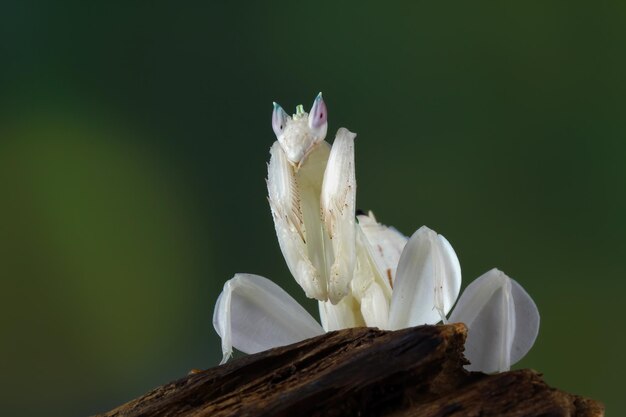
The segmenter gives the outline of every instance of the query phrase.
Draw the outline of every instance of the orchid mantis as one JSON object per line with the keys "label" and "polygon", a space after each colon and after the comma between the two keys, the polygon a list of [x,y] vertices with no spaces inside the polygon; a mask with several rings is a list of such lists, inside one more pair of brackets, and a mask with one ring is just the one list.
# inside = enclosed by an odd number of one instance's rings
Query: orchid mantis
{"label": "orchid mantis", "polygon": [[275,102],[272,117],[272,125],[277,141],[271,146],[267,180],[268,198],[280,247],[290,271],[307,296],[318,300],[321,325],[280,287],[263,277],[250,274],[238,274],[226,283],[216,303],[213,324],[222,339],[223,363],[231,356],[233,346],[248,354],[314,337],[325,331],[358,326],[369,326],[392,330],[419,325],[450,321],[467,323],[468,331],[466,354],[471,363],[467,369],[488,372],[504,371],[524,356],[533,345],[539,329],[539,312],[531,298],[518,283],[497,269],[490,270],[469,285],[458,300],[461,286],[461,268],[456,253],[446,238],[423,225],[409,239],[394,228],[379,223],[372,213],[355,215],[356,185],[354,162],[354,140],[356,135],[344,128],[339,129],[332,146],[325,141],[327,130],[327,108],[320,92],[308,114],[299,105],[292,118]]}

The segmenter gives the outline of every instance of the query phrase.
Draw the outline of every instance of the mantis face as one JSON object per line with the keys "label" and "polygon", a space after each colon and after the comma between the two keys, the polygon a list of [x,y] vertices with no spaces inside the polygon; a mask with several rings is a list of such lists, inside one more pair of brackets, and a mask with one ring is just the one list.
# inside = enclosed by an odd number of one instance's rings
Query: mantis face
{"label": "mantis face", "polygon": [[305,113],[302,105],[297,106],[296,113],[291,117],[284,111],[280,105],[274,102],[274,108],[272,116],[272,126],[277,139],[287,158],[291,164],[298,167],[314,147],[325,139],[327,131],[327,109],[322,97],[320,92],[315,100],[309,114]]}

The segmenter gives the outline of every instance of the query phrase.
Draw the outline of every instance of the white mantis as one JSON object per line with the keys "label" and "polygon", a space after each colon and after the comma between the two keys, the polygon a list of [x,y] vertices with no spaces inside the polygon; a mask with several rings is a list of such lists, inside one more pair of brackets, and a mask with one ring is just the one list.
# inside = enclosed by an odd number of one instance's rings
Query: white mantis
{"label": "white mantis", "polygon": [[[248,353],[288,344],[332,330],[357,326],[371,326],[386,329],[396,329],[423,324],[445,322],[460,293],[461,269],[455,251],[445,238],[423,225],[409,239],[393,228],[378,223],[371,212],[367,215],[355,215],[356,185],[354,165],[354,140],[356,135],[344,128],[339,129],[332,147],[324,140],[327,132],[327,109],[320,92],[308,114],[299,106],[292,118],[275,102],[271,124],[278,140],[271,147],[267,181],[269,200],[279,244],[289,269],[308,297],[318,299],[321,326],[294,300],[279,287],[263,277],[249,274],[238,274],[226,283],[216,305],[213,323],[222,340],[223,364],[231,354],[233,346]],[[536,339],[539,325],[539,315],[535,304],[522,287],[503,273],[494,269],[475,280],[462,295],[450,317],[451,321],[465,322],[469,329],[466,355],[472,363],[469,369],[487,372],[504,371],[526,354]]]}
{"label": "white mantis", "polygon": [[339,130],[332,148],[324,141],[327,129],[327,113],[326,106],[320,93],[315,100],[309,115],[299,106],[293,118],[287,115],[280,106],[275,103],[271,121],[278,140],[271,147],[267,181],[270,205],[280,246],[291,273],[304,290],[307,296],[336,304],[349,293],[349,286],[355,263],[355,207],[356,185],[354,166],[354,134],[345,129]]}

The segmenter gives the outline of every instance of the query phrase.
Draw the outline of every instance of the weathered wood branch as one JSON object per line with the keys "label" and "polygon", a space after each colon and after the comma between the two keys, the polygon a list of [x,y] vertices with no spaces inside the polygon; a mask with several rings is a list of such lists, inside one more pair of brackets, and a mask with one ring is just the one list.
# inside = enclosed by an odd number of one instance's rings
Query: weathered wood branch
{"label": "weathered wood branch", "polygon": [[196,373],[160,387],[101,416],[337,416],[497,416],[603,416],[603,406],[596,401],[569,394],[548,386],[537,372],[530,370],[513,371],[492,375],[466,372],[463,368],[466,361],[462,353],[467,330],[462,324],[423,326],[392,332],[366,328],[348,329],[330,333],[292,345],[240,358],[227,364]]}

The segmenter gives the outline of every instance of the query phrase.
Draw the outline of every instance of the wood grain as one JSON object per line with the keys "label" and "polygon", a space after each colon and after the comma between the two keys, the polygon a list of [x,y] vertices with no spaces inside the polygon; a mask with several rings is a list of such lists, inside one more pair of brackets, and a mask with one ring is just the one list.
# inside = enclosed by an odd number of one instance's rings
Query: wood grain
{"label": "wood grain", "polygon": [[604,409],[600,403],[549,387],[538,373],[532,370],[523,370],[491,375],[467,372],[462,368],[466,361],[462,353],[467,329],[461,324],[423,326],[395,331],[382,331],[370,328],[355,328],[333,332],[295,344],[240,358],[227,364],[189,375],[171,383],[164,385],[101,416],[298,416],[519,416],[604,416]]}

